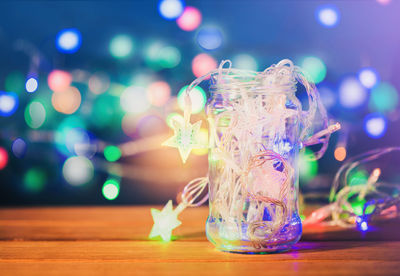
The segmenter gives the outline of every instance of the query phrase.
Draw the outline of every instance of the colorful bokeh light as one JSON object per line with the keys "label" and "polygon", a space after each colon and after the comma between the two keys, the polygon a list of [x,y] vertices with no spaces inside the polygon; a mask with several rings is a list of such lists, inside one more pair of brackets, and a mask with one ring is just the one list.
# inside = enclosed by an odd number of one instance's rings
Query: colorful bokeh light
{"label": "colorful bokeh light", "polygon": [[131,86],[127,88],[126,88],[122,94],[121,95],[120,100],[120,104],[122,108],[125,112],[137,114],[145,112],[150,106],[150,104],[146,96],[146,91],[143,87]]}
{"label": "colorful bokeh light", "polygon": [[36,79],[32,77],[30,78],[28,78],[26,82],[25,87],[27,92],[32,93],[36,91],[38,87],[38,83],[37,79]]}
{"label": "colorful bokeh light", "polygon": [[[134,75],[131,80],[131,86],[143,87],[144,88],[148,86],[152,83],[156,81],[157,81],[154,71],[150,70],[143,70],[145,71],[140,71],[134,74]],[[122,91],[126,89],[126,86]]]}
{"label": "colorful bokeh light", "polygon": [[[200,113],[204,108],[207,98],[206,100],[206,95],[204,91],[201,87],[198,86],[196,87],[190,91],[189,95],[191,100],[192,106],[192,114]],[[183,86],[185,87],[181,88],[177,96],[178,100],[178,104],[181,110],[183,111],[185,106],[185,101],[184,96],[186,92],[185,92],[188,86]]]}
{"label": "colorful bokeh light", "polygon": [[393,1],[391,0],[376,0],[379,4],[383,5],[387,5]]}
{"label": "colorful bokeh light", "polygon": [[301,68],[305,71],[307,79],[308,77],[310,81],[311,81],[317,84],[324,80],[326,76],[326,72],[327,72],[326,66],[322,60],[320,58],[312,56],[308,56],[308,57],[303,58],[300,63]]}
{"label": "colorful bokeh light", "polygon": [[339,100],[342,106],[348,108],[355,108],[359,107],[364,104],[367,98],[367,93],[366,89],[362,86],[358,79],[354,77],[346,77],[341,83],[339,87]]}
{"label": "colorful bokeh light", "polygon": [[95,154],[96,154],[98,146],[96,140],[92,138],[89,134],[89,140],[81,142],[78,142],[74,144],[74,151],[76,155],[80,156],[84,156],[90,159],[92,159]]}
{"label": "colorful bokeh light", "polygon": [[59,70],[53,70],[48,76],[48,80],[47,78],[49,88],[53,91],[56,92],[62,92],[67,89],[68,89],[71,84],[72,80],[72,78],[71,74],[65,71]]}
{"label": "colorful bokeh light", "polygon": [[177,66],[181,61],[181,54],[178,48],[166,44],[160,41],[152,41],[147,44],[145,48],[144,53],[146,63],[151,69],[155,70],[159,70],[165,68],[173,68]]}
{"label": "colorful bokeh light", "polygon": [[144,55],[146,64],[153,70],[157,70],[161,69],[160,62],[160,60],[162,49],[167,46],[162,42],[160,41],[151,41],[145,46]]}
{"label": "colorful bokeh light", "polygon": [[27,149],[27,145],[25,141],[21,138],[18,138],[13,141],[12,146],[11,148],[14,155],[15,156],[18,158],[23,158],[26,153]]}
{"label": "colorful bokeh light", "polygon": [[315,155],[312,150],[306,148],[304,152],[302,152],[299,156],[299,175],[301,180],[305,182],[309,182],[310,181],[317,175],[318,171],[318,163],[315,159]]}
{"label": "colorful bokeh light", "polygon": [[38,101],[31,101],[33,102],[29,103],[25,109],[24,115],[25,121],[29,127],[33,128],[34,129],[40,128],[44,123],[46,119],[46,111],[42,103]]}
{"label": "colorful bokeh light", "polygon": [[372,88],[378,83],[379,79],[378,73],[372,68],[364,68],[359,71],[358,76],[360,82],[364,87],[369,89]]}
{"label": "colorful bokeh light", "polygon": [[193,74],[197,77],[200,77],[204,75],[217,68],[217,63],[215,59],[209,55],[204,53],[197,55],[192,61],[192,70]]}
{"label": "colorful bokeh light", "polygon": [[[74,147],[74,141],[78,142],[85,141],[85,135],[79,136],[84,139],[71,139],[75,137],[73,130],[76,129],[80,129],[85,130],[85,125],[81,118],[77,116],[73,115],[67,117],[59,123],[54,135],[54,140],[57,150],[61,153],[66,156],[71,156],[69,155],[75,154]],[[69,138],[67,136],[69,132]]]}
{"label": "colorful bokeh light", "polygon": [[256,59],[252,56],[248,54],[239,54],[235,56],[234,56],[232,60],[232,63],[234,67],[239,69],[257,71],[258,69],[258,64]]}
{"label": "colorful bokeh light", "polygon": [[171,89],[168,83],[163,81],[159,81],[152,83],[147,89],[147,97],[149,102],[153,105],[159,107],[165,105],[170,98],[171,93]]}
{"label": "colorful bokeh light", "polygon": [[399,97],[398,92],[394,86],[386,82],[380,83],[371,90],[371,92],[368,106],[371,111],[378,112],[390,112],[395,110],[398,105]]}
{"label": "colorful bokeh light", "polygon": [[340,13],[337,7],[333,5],[323,5],[319,7],[318,7],[315,14],[317,20],[323,27],[330,28],[334,27],[339,23],[340,19]]}
{"label": "colorful bokeh light", "polygon": [[69,87],[61,93],[53,93],[51,100],[54,108],[57,111],[64,114],[72,114],[77,111],[80,106],[81,102],[81,95],[79,91],[76,87]]}
{"label": "colorful bokeh light", "polygon": [[34,192],[32,193],[40,192],[45,186],[47,180],[47,176],[45,172],[39,168],[31,168],[24,174],[23,181],[24,189],[29,192]]}
{"label": "colorful bokeh light", "polygon": [[103,152],[104,154],[105,159],[110,162],[114,162],[118,161],[121,157],[122,154],[120,149],[116,146],[110,145],[105,147]]}
{"label": "colorful bokeh light", "polygon": [[177,18],[183,13],[184,7],[185,6],[183,1],[179,0],[160,0],[158,6],[158,10],[160,14],[164,19],[169,20],[173,20]]}
{"label": "colorful bokeh light", "polygon": [[206,50],[214,50],[219,48],[222,44],[223,40],[223,36],[221,31],[216,27],[210,26],[206,26],[208,27],[202,27],[198,32],[196,38],[197,42],[200,46],[202,48]]}
{"label": "colorful bokeh light", "polygon": [[79,49],[81,45],[81,34],[78,29],[72,28],[68,28],[70,29],[65,29],[59,32],[56,38],[56,45],[58,50],[63,53],[74,53],[79,50]]}
{"label": "colorful bokeh light", "polygon": [[0,170],[2,170],[7,166],[8,160],[8,153],[5,148],[1,147],[0,148]]}
{"label": "colorful bokeh light", "polygon": [[336,148],[334,152],[334,157],[337,161],[341,161],[345,160],[347,153],[346,148],[342,146],[340,146]]}
{"label": "colorful bokeh light", "polygon": [[93,156],[97,148],[96,144],[93,140],[89,132],[88,132],[83,128],[78,127],[74,128],[67,128],[64,135],[65,146],[69,152],[69,154],[80,155],[85,156],[89,158]]}
{"label": "colorful bokeh light", "polygon": [[104,197],[108,200],[113,200],[117,198],[119,194],[120,187],[119,183],[120,182],[115,179],[108,179],[104,184],[102,188],[102,193]]}
{"label": "colorful bokeh light", "polygon": [[90,77],[88,82],[88,86],[91,92],[98,95],[104,93],[109,89],[110,85],[110,79],[108,75],[104,73],[95,73]]}
{"label": "colorful bokeh light", "polygon": [[158,54],[158,64],[163,68],[173,68],[177,66],[181,61],[181,54],[178,48],[171,46],[167,46],[161,48]]}
{"label": "colorful bokeh light", "polygon": [[387,121],[385,117],[381,114],[377,113],[373,113],[366,116],[364,120],[364,128],[368,136],[372,138],[379,138],[383,136],[385,134],[387,126]]}
{"label": "colorful bokeh light", "polygon": [[120,34],[116,36],[111,40],[109,47],[110,52],[113,57],[119,59],[127,58],[133,54],[134,47],[134,43],[132,38],[128,35],[124,34]]}
{"label": "colorful bokeh light", "polygon": [[19,104],[19,102],[17,94],[13,92],[6,92],[0,91],[0,116],[5,117],[7,117],[13,115],[17,109]]}
{"label": "colorful bokeh light", "polygon": [[180,17],[176,20],[177,24],[182,30],[187,31],[192,31],[196,29],[200,24],[202,20],[202,16],[200,11],[196,8],[195,7],[187,6],[184,10]]}
{"label": "colorful bokeh light", "polygon": [[62,169],[63,175],[65,179],[70,185],[75,186],[80,186],[85,184],[92,180],[94,173],[94,169],[93,165],[91,161],[85,157],[81,156],[75,156],[67,159],[64,164]]}

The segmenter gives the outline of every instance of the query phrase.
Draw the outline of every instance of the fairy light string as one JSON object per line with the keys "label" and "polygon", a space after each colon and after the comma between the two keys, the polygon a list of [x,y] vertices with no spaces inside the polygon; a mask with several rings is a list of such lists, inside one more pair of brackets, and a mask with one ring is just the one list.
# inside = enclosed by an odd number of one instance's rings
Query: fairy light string
{"label": "fairy light string", "polygon": [[[167,140],[164,145],[178,148],[184,164],[192,149],[200,146],[197,138],[201,121],[191,124],[191,104],[190,91],[209,77],[211,93],[220,93],[222,98],[229,97],[229,103],[224,111],[208,118],[210,132],[209,147],[210,153],[209,158],[210,166],[213,170],[213,184],[209,187],[213,202],[210,212],[220,222],[222,228],[227,229],[228,238],[248,239],[252,241],[255,247],[263,247],[263,237],[278,235],[279,231],[288,220],[294,208],[294,196],[291,190],[295,176],[295,170],[292,166],[287,149],[282,145],[272,142],[280,137],[285,137],[286,121],[296,117],[301,119],[299,140],[305,145],[323,144],[315,156],[318,160],[326,150],[330,134],[340,129],[339,123],[329,126],[326,111],[321,102],[316,86],[309,82],[300,69],[289,60],[285,59],[261,72],[233,69],[230,60],[222,61],[218,68],[195,80],[189,85],[185,92],[184,122],[173,122],[174,136]],[[150,237],[160,235],[164,241],[171,239],[170,231],[178,226],[175,219],[187,206],[199,206],[208,199],[204,197],[194,205],[192,204],[202,193],[204,188],[209,181],[209,177],[196,179],[187,185],[182,194],[182,201],[174,211],[170,202],[160,211],[151,209],[155,223]],[[306,111],[286,106],[288,96],[294,104],[301,107],[299,100],[294,95],[297,81],[305,87],[309,100],[309,107]],[[171,227],[166,227],[167,234],[163,235],[160,230],[161,212],[172,219]],[[319,111],[324,129],[312,135],[315,115]],[[271,222],[265,222],[262,217],[265,209],[271,216]],[[264,134],[271,138],[266,142],[260,139]],[[245,205],[249,206],[246,215],[242,210]],[[246,233],[240,230],[248,224]],[[268,97],[263,96],[266,90],[270,93]]]}
{"label": "fairy light string", "polygon": [[[379,181],[380,177],[383,172],[381,168],[374,168],[365,182],[357,185],[349,185],[348,180],[352,172],[358,167],[366,164],[379,158],[384,155],[400,151],[400,147],[383,148],[375,149],[349,159],[339,170],[335,176],[332,186],[329,200],[331,203],[316,210],[303,222],[304,225],[323,224],[334,225],[344,227],[356,227],[362,231],[367,231],[369,221],[399,216],[398,208],[400,207],[400,196],[392,194],[389,192],[395,188],[400,189],[400,185],[396,184],[383,182]],[[353,203],[356,202],[362,202],[362,213],[355,209]],[[373,198],[365,202],[366,198]]]}

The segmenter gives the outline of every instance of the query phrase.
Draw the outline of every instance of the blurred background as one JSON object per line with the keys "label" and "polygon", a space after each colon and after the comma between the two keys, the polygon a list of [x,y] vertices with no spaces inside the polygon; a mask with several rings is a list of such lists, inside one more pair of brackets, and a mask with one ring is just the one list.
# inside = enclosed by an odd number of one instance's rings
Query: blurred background
{"label": "blurred background", "polygon": [[[317,85],[331,118],[342,123],[343,129],[332,137],[329,149],[323,159],[311,162],[301,157],[301,190],[305,192],[328,194],[334,174],[347,158],[374,148],[399,145],[400,111],[398,105],[400,82],[397,69],[400,65],[400,0],[333,1],[271,1],[249,0],[192,1],[186,0],[128,1],[1,1],[0,8],[0,205],[135,204],[164,203],[177,194],[190,179],[205,175],[207,171],[207,150],[195,150],[183,166],[177,149],[161,147],[161,143],[172,133],[170,128],[171,118],[181,116],[183,103],[180,93],[194,79],[215,68],[223,58],[232,60],[233,67],[260,71],[288,57],[305,70]],[[204,107],[208,94],[208,82],[204,83],[193,92],[194,119],[204,119]],[[365,180],[369,175],[361,170],[351,176],[351,181]],[[207,140],[206,122],[203,120],[202,138]],[[308,148],[306,154],[313,154]]]}

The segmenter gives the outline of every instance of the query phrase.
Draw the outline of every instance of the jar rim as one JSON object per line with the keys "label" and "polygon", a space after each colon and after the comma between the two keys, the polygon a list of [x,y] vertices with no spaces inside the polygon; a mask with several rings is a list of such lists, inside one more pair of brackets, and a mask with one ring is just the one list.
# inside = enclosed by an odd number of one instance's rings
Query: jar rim
{"label": "jar rim", "polygon": [[[259,85],[255,84],[253,85],[247,84],[242,86],[238,85],[228,85],[224,84],[222,85],[210,85],[209,90],[211,94],[228,94],[235,93],[242,94],[240,93],[255,94],[293,94],[296,92],[296,84],[292,84],[276,86]],[[247,91],[243,91],[244,88]]]}
{"label": "jar rim", "polygon": [[248,94],[291,94],[296,92],[296,81],[289,81],[283,84],[277,83],[273,83],[269,84],[265,83],[265,72],[258,72],[246,70],[235,69],[234,71],[228,71],[216,72],[211,75],[210,80],[210,84],[209,89],[211,94],[239,93],[243,93],[244,88]]}

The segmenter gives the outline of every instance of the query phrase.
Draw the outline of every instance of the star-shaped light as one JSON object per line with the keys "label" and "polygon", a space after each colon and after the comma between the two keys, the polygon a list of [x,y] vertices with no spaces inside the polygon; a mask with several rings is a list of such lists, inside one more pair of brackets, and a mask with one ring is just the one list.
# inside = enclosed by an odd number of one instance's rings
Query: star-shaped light
{"label": "star-shaped light", "polygon": [[201,125],[201,120],[193,124],[187,121],[181,120],[172,120],[172,127],[174,131],[174,136],[165,141],[162,145],[179,148],[178,149],[182,159],[183,163],[185,163],[190,153],[193,148],[203,148],[204,146],[199,141],[199,133]]}
{"label": "star-shaped light", "polygon": [[162,211],[152,208],[151,211],[154,223],[153,227],[149,236],[149,238],[153,238],[161,235],[162,240],[167,242],[171,240],[172,230],[179,226],[182,223],[177,218],[178,213],[173,210],[172,200],[169,200],[165,206]]}

